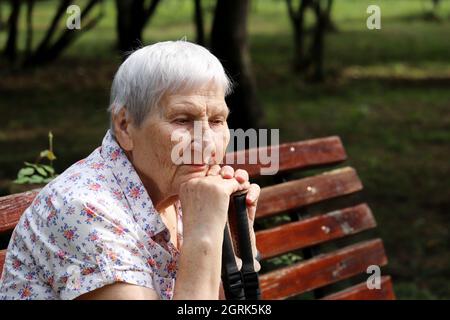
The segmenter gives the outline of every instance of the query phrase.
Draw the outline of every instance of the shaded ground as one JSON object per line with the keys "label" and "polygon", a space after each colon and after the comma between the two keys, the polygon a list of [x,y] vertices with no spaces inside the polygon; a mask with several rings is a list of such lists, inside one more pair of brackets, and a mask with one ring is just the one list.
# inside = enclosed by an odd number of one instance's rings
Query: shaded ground
{"label": "shaded ground", "polygon": [[[367,1],[336,0],[335,21],[340,31],[327,35],[326,67],[330,75],[324,84],[314,84],[301,80],[290,72],[291,35],[284,2],[260,1],[254,5],[250,21],[251,51],[261,99],[271,127],[278,128],[284,141],[331,135],[341,136],[349,154],[350,164],[357,169],[365,186],[365,196],[379,224],[378,232],[384,240],[390,262],[386,271],[394,276],[395,289],[399,298],[450,298],[450,244],[448,227],[450,223],[449,153],[450,133],[450,41],[450,6],[445,2],[441,22],[421,20],[422,2],[412,0],[380,1],[383,14],[382,31],[368,31],[365,27]],[[98,28],[81,39],[59,60],[47,68],[25,72],[12,72],[0,66],[0,189],[13,178],[24,160],[33,161],[39,151],[47,147],[47,132],[51,129],[55,136],[56,165],[58,172],[88,154],[99,144],[107,126],[106,110],[111,80],[120,60],[113,49],[114,31],[112,7],[108,4],[106,18]],[[146,43],[165,39],[194,38],[189,4],[177,5],[179,1],[167,1],[145,32]],[[52,13],[43,7],[39,16],[43,19]],[[4,34],[0,34],[0,42],[4,42]],[[208,12],[207,22],[212,18]]]}

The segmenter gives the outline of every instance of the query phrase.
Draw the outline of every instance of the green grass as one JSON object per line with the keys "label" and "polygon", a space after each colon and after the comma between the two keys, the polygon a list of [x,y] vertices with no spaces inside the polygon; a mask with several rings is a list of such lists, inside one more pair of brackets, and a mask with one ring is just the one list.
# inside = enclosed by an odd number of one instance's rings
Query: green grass
{"label": "green grass", "polygon": [[[450,120],[450,19],[450,1],[444,1],[438,22],[422,20],[425,1],[415,0],[337,0],[333,16],[339,32],[328,34],[326,40],[326,68],[329,76],[323,84],[309,83],[291,72],[292,37],[284,1],[260,0],[253,3],[249,22],[250,48],[260,96],[270,127],[280,128],[282,141],[290,141],[330,135],[340,135],[349,153],[349,164],[357,169],[365,187],[365,198],[373,210],[378,223],[378,232],[384,241],[390,264],[385,271],[393,275],[398,298],[450,298],[450,264],[449,231],[450,189],[448,185],[449,168]],[[100,143],[108,122],[106,112],[110,84],[120,59],[114,49],[114,5],[109,1],[105,7],[105,17],[96,29],[82,36],[61,58],[48,67],[26,72],[10,72],[0,68],[0,180],[12,180],[24,160],[34,160],[38,152],[46,147],[48,130],[54,131],[58,172],[85,156]],[[184,37],[194,41],[191,1],[164,0],[144,34],[146,43]],[[367,31],[365,24],[367,5],[378,2],[382,10],[382,31]],[[40,29],[35,38],[37,43],[51,16],[52,2],[37,5],[36,27]],[[212,17],[212,6],[208,7],[206,20],[209,27]],[[5,34],[0,32],[0,43],[4,43]]]}

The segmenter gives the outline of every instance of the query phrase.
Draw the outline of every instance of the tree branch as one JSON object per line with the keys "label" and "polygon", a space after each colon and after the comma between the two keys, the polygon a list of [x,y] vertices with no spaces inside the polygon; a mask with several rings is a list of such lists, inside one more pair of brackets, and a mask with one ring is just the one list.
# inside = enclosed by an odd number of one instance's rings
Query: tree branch
{"label": "tree branch", "polygon": [[[102,9],[99,14],[94,18],[90,20],[82,26],[80,30],[74,30],[66,29],[54,43],[50,46],[47,45],[40,50],[36,51],[30,58],[26,60],[25,65],[29,65],[43,63],[47,62],[56,58],[62,53],[64,49],[68,46],[77,38],[87,31],[93,28],[100,20],[104,14]],[[83,17],[87,17],[91,11],[99,2],[103,2],[103,0],[90,0],[86,7],[82,10],[81,15]]]}
{"label": "tree branch", "polygon": [[48,46],[53,36],[57,29],[58,24],[61,18],[64,14],[71,0],[63,0],[60,4],[60,5],[57,9],[50,25],[45,36],[41,42],[36,50],[36,54],[38,52],[44,51]]}
{"label": "tree branch", "polygon": [[152,1],[147,9],[144,9],[143,21],[142,22],[142,27],[144,27],[148,21],[153,15],[155,12],[160,0],[152,0]]}

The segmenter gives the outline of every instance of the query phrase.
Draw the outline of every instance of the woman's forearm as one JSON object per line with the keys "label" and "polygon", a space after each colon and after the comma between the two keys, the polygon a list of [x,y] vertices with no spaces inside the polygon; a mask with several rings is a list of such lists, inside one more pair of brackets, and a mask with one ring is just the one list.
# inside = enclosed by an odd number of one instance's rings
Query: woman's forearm
{"label": "woman's forearm", "polygon": [[193,235],[189,235],[184,238],[180,256],[177,275],[173,297],[174,300],[183,299],[218,299],[220,286],[221,274],[221,262],[223,235],[221,232],[217,232],[207,236]]}

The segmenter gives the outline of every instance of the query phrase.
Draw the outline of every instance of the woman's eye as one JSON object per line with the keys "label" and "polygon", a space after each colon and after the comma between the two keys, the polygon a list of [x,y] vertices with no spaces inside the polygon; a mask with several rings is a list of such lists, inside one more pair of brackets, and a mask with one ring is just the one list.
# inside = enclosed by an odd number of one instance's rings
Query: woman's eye
{"label": "woman's eye", "polygon": [[224,122],[224,120],[220,119],[214,119],[216,120],[211,120],[210,123],[212,123],[214,125],[222,125]]}
{"label": "woman's eye", "polygon": [[180,118],[181,119],[176,119],[173,121],[177,124],[184,125],[182,124],[186,124],[190,121],[188,119]]}

